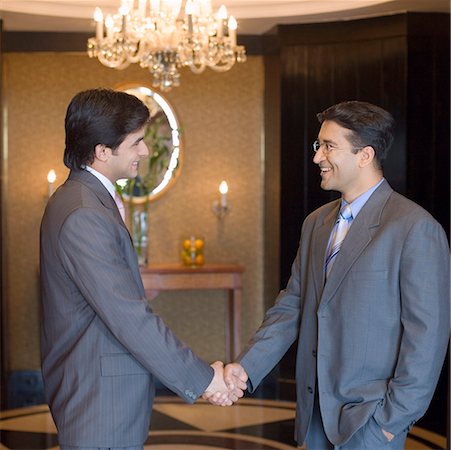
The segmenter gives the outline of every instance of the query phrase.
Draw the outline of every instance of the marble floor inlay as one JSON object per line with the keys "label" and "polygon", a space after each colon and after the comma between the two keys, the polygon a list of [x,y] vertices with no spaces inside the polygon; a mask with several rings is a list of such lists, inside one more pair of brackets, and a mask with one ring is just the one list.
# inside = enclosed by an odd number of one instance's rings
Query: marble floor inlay
{"label": "marble floor inlay", "polygon": [[[145,449],[152,450],[292,450],[296,447],[293,439],[294,427],[295,404],[291,402],[256,399],[243,399],[235,406],[228,408],[214,407],[201,400],[194,405],[188,405],[176,397],[164,396],[156,398],[153,411],[151,427]],[[59,450],[55,427],[47,406],[40,405],[31,407],[5,411],[0,413],[0,450]],[[446,438],[424,429],[414,427],[409,435],[405,449],[410,450],[433,449],[437,450],[446,448]]]}

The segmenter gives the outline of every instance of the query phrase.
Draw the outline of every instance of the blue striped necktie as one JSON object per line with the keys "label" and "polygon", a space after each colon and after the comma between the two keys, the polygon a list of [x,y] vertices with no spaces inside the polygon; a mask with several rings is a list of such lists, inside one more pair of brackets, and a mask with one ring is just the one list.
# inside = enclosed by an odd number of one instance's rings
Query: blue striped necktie
{"label": "blue striped necktie", "polygon": [[338,219],[333,229],[332,236],[330,241],[328,255],[325,264],[325,268],[326,278],[329,274],[335,259],[340,250],[342,244],[351,225],[352,221],[352,212],[348,203],[341,208]]}

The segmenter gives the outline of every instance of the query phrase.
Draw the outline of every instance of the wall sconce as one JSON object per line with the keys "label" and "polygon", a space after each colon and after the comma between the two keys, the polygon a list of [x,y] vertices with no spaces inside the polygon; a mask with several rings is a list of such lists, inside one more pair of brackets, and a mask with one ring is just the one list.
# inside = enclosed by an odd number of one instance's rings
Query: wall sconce
{"label": "wall sconce", "polygon": [[226,181],[222,181],[219,186],[220,198],[219,200],[215,200],[213,203],[213,207],[212,208],[214,213],[216,214],[219,219],[223,219],[227,213],[230,209],[228,206],[227,202],[227,198],[228,186]]}
{"label": "wall sconce", "polygon": [[49,171],[47,176],[48,186],[48,198],[50,198],[54,191],[54,185],[56,178],[56,174],[54,170],[53,169]]}

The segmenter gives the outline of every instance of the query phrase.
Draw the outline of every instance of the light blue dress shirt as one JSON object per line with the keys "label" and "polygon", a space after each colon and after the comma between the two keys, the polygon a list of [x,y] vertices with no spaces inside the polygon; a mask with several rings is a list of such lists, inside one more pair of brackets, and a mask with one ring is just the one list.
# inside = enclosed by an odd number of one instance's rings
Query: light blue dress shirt
{"label": "light blue dress shirt", "polygon": [[[350,207],[352,212],[352,220],[354,220],[355,219],[362,208],[366,203],[370,197],[374,192],[380,185],[384,180],[384,178],[382,178],[379,182],[364,193],[362,194],[349,204]],[[346,206],[344,205],[348,204],[342,197],[342,203],[341,207]]]}

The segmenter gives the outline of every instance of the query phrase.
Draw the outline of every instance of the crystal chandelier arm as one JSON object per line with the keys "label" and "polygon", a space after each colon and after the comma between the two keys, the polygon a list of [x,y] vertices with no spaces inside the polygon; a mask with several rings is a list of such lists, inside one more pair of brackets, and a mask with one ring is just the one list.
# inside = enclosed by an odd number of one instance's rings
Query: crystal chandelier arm
{"label": "crystal chandelier arm", "polygon": [[131,63],[127,60],[125,61],[120,65],[114,68],[117,70],[123,70],[127,68],[130,64]]}
{"label": "crystal chandelier arm", "polygon": [[235,62],[235,58],[231,59],[229,59],[226,64],[220,64],[222,65],[217,64],[213,65],[209,65],[210,69],[217,72],[224,72],[230,70],[233,66]]}
{"label": "crystal chandelier arm", "polygon": [[[230,55],[225,54],[224,49],[222,48],[217,49],[215,54],[209,54],[207,58],[205,58],[205,64],[212,69],[217,71],[221,72],[230,69],[234,65],[235,59],[234,54]],[[228,69],[223,70],[222,67],[228,67]],[[218,70],[215,68],[219,68]]]}
{"label": "crystal chandelier arm", "polygon": [[126,68],[130,63],[126,59],[125,53],[118,58],[117,57],[113,59],[113,55],[109,52],[99,48],[97,56],[100,62],[104,65],[108,67],[118,69],[120,70]]}
{"label": "crystal chandelier arm", "polygon": [[131,63],[139,63],[141,60],[143,56],[146,46],[143,40],[141,40],[137,42],[136,47],[137,47],[135,51],[133,52],[134,51],[130,48],[131,46],[127,48],[126,57],[128,62]]}
{"label": "crystal chandelier arm", "polygon": [[194,74],[200,74],[205,70],[206,66],[205,64],[198,65],[192,64],[190,64],[189,67]]}

